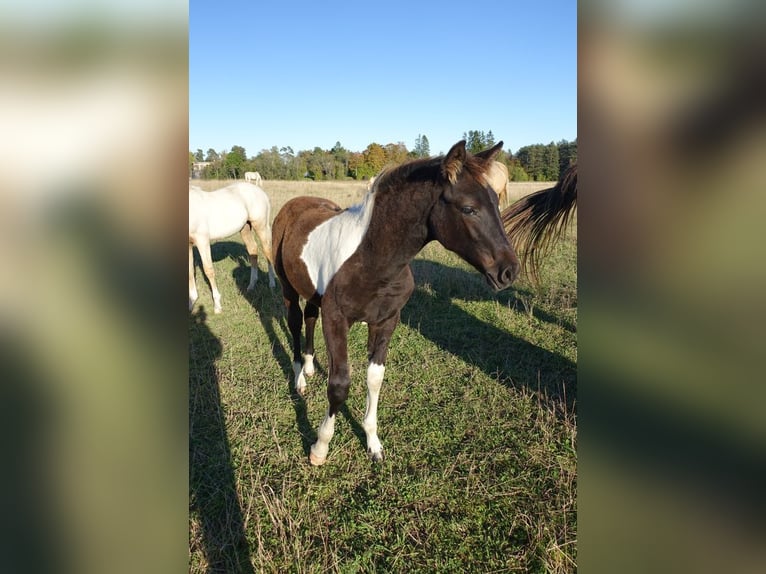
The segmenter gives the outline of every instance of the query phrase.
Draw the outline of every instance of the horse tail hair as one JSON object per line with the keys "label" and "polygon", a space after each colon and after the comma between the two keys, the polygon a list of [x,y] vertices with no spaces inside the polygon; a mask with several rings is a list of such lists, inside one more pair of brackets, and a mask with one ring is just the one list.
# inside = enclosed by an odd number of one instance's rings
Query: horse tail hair
{"label": "horse tail hair", "polygon": [[531,194],[515,202],[500,214],[506,234],[521,256],[524,270],[533,281],[539,284],[539,272],[542,260],[550,251],[554,243],[560,239],[568,225],[577,206],[577,163],[567,168],[555,186]]}

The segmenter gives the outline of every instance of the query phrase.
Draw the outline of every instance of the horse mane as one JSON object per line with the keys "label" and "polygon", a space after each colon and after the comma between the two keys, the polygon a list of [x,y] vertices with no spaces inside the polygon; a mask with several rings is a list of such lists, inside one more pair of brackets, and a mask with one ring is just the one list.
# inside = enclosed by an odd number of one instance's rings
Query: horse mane
{"label": "horse mane", "polygon": [[[450,178],[443,172],[442,165],[445,155],[428,158],[416,159],[391,167],[383,169],[375,179],[371,192],[397,187],[403,183],[426,182],[436,183]],[[454,174],[455,177],[464,169],[474,178],[485,184],[487,183],[487,173],[492,161],[467,153],[464,161]]]}
{"label": "horse mane", "polygon": [[576,208],[577,202],[577,163],[567,168],[555,186],[531,194],[517,201],[502,212],[501,218],[507,235],[519,254],[522,254],[524,271],[539,285],[539,272],[541,261],[550,251],[553,245],[563,234]]}

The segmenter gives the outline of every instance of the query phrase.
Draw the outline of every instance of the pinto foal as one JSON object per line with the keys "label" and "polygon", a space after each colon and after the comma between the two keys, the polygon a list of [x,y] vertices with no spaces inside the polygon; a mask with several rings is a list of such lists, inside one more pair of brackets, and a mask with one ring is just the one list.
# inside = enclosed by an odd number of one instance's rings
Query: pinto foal
{"label": "pinto foal", "polygon": [[[314,330],[320,311],[328,356],[329,378],[327,392],[329,405],[309,457],[313,466],[325,463],[337,413],[349,394],[350,378],[347,345],[348,332],[352,323],[364,321],[368,326],[367,408],[362,424],[366,434],[368,452],[373,461],[383,461],[383,448],[377,433],[377,408],[390,338],[400,319],[401,310],[413,292],[414,282],[409,263],[425,245],[434,239],[475,267],[496,291],[508,287],[518,275],[519,262],[500,221],[497,193],[489,186],[488,173],[503,142],[474,156],[466,152],[464,140],[457,142],[445,156],[412,161],[380,174],[361,203],[345,210],[329,200],[302,196],[288,201],[277,215],[272,226],[275,269],[281,281],[293,346],[293,363],[296,391],[303,396],[307,377],[313,374]],[[301,328],[306,321],[306,361],[301,355]],[[307,301],[303,313],[298,303],[301,296]]]}

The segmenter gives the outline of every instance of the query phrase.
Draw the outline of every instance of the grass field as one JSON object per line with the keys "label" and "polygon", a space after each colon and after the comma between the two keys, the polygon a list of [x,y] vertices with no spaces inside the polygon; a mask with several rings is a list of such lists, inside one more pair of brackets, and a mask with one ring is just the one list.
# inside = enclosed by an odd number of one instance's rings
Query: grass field
{"label": "grass field", "polygon": [[[387,457],[381,465],[368,460],[361,422],[365,410],[366,326],[352,326],[349,344],[353,386],[338,421],[325,466],[310,467],[307,453],[326,408],[326,357],[322,335],[317,336],[317,370],[303,399],[293,392],[290,343],[279,289],[269,290],[263,261],[256,291],[245,293],[249,273],[245,249],[238,236],[214,244],[212,251],[224,312],[213,316],[211,294],[200,267],[196,270],[200,297],[189,319],[190,515],[189,572],[576,572],[576,431],[577,311],[576,232],[573,228],[545,263],[540,287],[534,288],[522,278],[511,288],[496,295],[476,271],[436,243],[429,244],[412,263],[417,287],[392,338],[379,407],[379,433]],[[357,182],[263,182],[272,203],[272,218],[288,198],[298,194],[326,196],[345,206],[361,198],[366,186]],[[547,184],[515,184],[508,195],[514,199]],[[217,187],[217,182],[199,182],[205,190]]]}

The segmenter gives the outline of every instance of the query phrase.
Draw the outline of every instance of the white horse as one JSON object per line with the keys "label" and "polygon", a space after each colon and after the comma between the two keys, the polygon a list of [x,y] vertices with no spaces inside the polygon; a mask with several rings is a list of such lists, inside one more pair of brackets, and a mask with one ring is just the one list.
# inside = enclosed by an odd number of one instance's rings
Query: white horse
{"label": "white horse", "polygon": [[254,289],[257,278],[257,263],[258,247],[253,232],[257,235],[268,262],[269,284],[271,288],[275,287],[274,271],[272,266],[270,202],[265,192],[258,186],[248,183],[240,182],[208,193],[196,186],[189,187],[189,309],[191,310],[198,297],[193,259],[193,246],[196,245],[202,259],[204,272],[210,283],[213,296],[215,313],[221,313],[221,296],[216,284],[210,248],[211,242],[225,238],[239,231],[248,251],[251,267],[251,276],[247,291]]}
{"label": "white horse", "polygon": [[262,182],[262,178],[258,171],[254,172],[245,172],[244,176],[246,182],[251,182],[255,184],[260,186]]}

